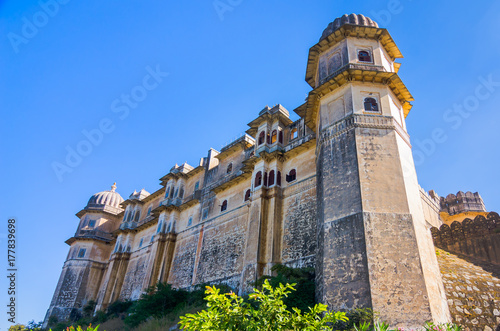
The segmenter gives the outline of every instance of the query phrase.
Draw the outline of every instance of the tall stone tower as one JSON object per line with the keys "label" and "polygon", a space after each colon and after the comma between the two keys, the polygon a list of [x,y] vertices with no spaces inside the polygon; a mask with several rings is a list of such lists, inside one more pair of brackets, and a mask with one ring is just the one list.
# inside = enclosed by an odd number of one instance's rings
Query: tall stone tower
{"label": "tall stone tower", "polygon": [[68,255],[63,267],[56,289],[44,322],[43,327],[47,327],[49,316],[55,316],[60,322],[68,319],[77,320],[81,313],[81,309],[91,300],[96,300],[100,284],[104,274],[112,248],[113,239],[111,232],[117,229],[121,220],[116,216],[123,211],[120,205],[124,200],[116,191],[116,182],[110,190],[97,193],[90,198],[85,208],[84,208],[75,215],[81,219],[74,235],[65,242],[70,246]]}
{"label": "tall stone tower", "polygon": [[423,325],[426,321],[447,322],[451,320],[430,231],[426,227],[419,192],[409,137],[404,119],[410,111],[413,98],[397,74],[400,64],[393,62],[402,55],[387,30],[378,27],[377,23],[362,15],[351,14],[340,17],[328,25],[319,42],[310,49],[305,80],[313,87],[304,105],[298,111],[308,126],[316,132],[317,196],[318,222],[317,226],[318,246],[316,265],[318,300],[333,309],[346,309],[369,306],[394,327],[415,327]]}

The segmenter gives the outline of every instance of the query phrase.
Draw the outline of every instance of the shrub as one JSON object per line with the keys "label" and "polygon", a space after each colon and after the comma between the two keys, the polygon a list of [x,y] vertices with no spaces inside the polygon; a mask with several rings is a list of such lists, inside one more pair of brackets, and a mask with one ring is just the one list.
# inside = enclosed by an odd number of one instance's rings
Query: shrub
{"label": "shrub", "polygon": [[131,309],[131,314],[125,318],[125,323],[131,327],[135,327],[150,317],[159,318],[169,313],[179,304],[187,301],[190,292],[183,290],[173,289],[170,284],[162,283],[158,283],[157,285],[149,288],[134,305]]}
{"label": "shrub", "polygon": [[314,306],[315,302],[315,273],[314,268],[292,268],[279,264],[278,264],[273,266],[271,270],[276,273],[276,276],[262,276],[255,284],[256,288],[261,288],[265,280],[267,279],[272,287],[276,287],[280,284],[296,284],[295,287],[296,291],[292,292],[288,296],[284,298],[284,302],[290,312],[292,308],[297,308],[305,312],[310,307]]}
{"label": "shrub", "polygon": [[326,305],[317,304],[304,313],[296,307],[289,311],[283,301],[294,289],[294,284],[280,284],[274,289],[266,279],[262,285],[262,291],[254,288],[254,293],[249,295],[250,300],[256,301],[257,308],[240,297],[233,293],[221,294],[219,289],[212,287],[207,287],[207,295],[206,299],[208,308],[196,314],[187,314],[181,317],[180,325],[186,330],[331,330],[328,324],[347,319],[345,313],[328,311]]}

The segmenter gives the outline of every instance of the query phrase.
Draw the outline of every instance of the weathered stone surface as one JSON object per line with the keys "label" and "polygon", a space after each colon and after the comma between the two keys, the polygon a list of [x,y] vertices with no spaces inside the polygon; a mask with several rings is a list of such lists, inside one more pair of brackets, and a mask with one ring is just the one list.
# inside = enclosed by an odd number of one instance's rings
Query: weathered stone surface
{"label": "weathered stone surface", "polygon": [[[500,314],[499,308],[500,298],[500,268],[493,264],[489,264],[478,259],[473,260],[463,255],[459,256],[440,249],[436,250],[441,272],[444,281],[453,287],[463,299],[459,300],[449,300],[449,306],[454,322],[471,331],[476,331],[491,329],[495,329],[499,323],[496,319]],[[455,297],[453,290],[445,289],[449,299]],[[467,286],[467,280],[474,284],[474,287]]]}

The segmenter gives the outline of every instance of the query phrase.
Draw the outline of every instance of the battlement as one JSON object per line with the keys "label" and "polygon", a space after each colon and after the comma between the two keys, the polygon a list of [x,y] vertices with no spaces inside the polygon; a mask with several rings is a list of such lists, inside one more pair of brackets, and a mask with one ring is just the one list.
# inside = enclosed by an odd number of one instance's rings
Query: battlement
{"label": "battlement", "polygon": [[466,212],[486,212],[486,208],[482,199],[478,192],[474,193],[468,191],[465,193],[460,191],[455,195],[450,193],[446,198],[442,197],[440,199],[440,206],[442,212],[446,212],[450,215],[453,215]]}
{"label": "battlement", "polygon": [[500,216],[495,212],[489,212],[486,217],[479,215],[473,219],[467,218],[461,222],[455,221],[450,226],[446,224],[441,225],[439,229],[435,227],[431,228],[432,237],[436,246],[451,252],[460,254],[498,265],[500,265]]}

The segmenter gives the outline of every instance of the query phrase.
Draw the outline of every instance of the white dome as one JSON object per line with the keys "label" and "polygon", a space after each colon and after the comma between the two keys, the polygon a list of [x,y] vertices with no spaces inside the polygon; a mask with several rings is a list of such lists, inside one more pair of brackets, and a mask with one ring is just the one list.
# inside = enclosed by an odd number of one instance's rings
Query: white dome
{"label": "white dome", "polygon": [[110,190],[101,192],[95,194],[90,198],[88,202],[87,207],[98,207],[107,205],[111,206],[115,208],[120,208],[120,205],[124,200],[119,193],[115,192],[116,188],[116,183],[114,183]]}

